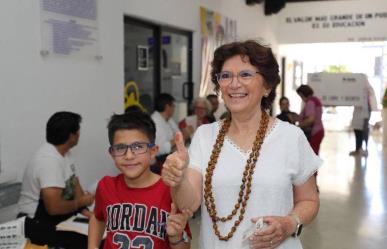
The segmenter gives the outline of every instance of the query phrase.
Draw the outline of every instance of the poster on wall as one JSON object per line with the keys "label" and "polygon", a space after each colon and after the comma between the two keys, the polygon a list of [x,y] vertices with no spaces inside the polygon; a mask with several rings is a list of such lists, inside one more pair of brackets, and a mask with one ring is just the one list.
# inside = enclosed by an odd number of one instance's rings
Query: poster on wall
{"label": "poster on wall", "polygon": [[137,45],[137,69],[141,71],[145,71],[148,70],[149,64],[149,50],[148,46]]}
{"label": "poster on wall", "polygon": [[320,98],[324,106],[363,106],[365,101],[367,103],[367,96],[364,90],[367,86],[367,77],[365,74],[357,73],[308,73],[308,84],[312,87],[314,91],[314,95]]}
{"label": "poster on wall", "polygon": [[200,96],[204,96],[212,92],[212,88],[210,74],[210,63],[212,60],[212,55],[215,49],[219,46],[226,43],[234,41],[236,38],[236,21],[226,17],[222,16],[221,14],[211,10],[201,7],[200,10],[201,24],[202,46],[202,72],[200,88],[199,93]]}
{"label": "poster on wall", "polygon": [[69,1],[57,0],[40,0],[41,18],[41,56],[56,56],[87,59],[102,59],[99,49],[99,40],[97,6],[97,0],[73,0]]}
{"label": "poster on wall", "polygon": [[220,45],[224,43],[230,42],[235,40],[236,36],[236,21],[226,17],[222,16],[221,14],[211,10],[202,7],[200,8],[201,22],[201,34],[203,39],[208,38],[212,39]]}

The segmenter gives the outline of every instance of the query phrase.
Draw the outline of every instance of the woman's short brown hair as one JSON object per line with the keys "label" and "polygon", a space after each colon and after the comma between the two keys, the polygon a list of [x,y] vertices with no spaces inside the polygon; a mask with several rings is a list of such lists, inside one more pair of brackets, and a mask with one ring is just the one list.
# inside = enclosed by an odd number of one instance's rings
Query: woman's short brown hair
{"label": "woman's short brown hair", "polygon": [[211,80],[215,85],[215,91],[219,92],[219,85],[217,81],[217,76],[221,71],[225,61],[236,55],[239,55],[243,58],[248,58],[250,64],[256,67],[262,76],[267,87],[271,89],[269,96],[262,98],[261,107],[268,110],[271,106],[275,98],[275,92],[276,86],[280,83],[279,68],[278,64],[272,52],[271,48],[264,46],[253,40],[248,40],[241,42],[234,42],[220,46],[214,51],[214,58],[212,62]]}
{"label": "woman's short brown hair", "polygon": [[301,93],[304,97],[308,97],[313,95],[314,93],[313,89],[310,86],[306,85],[303,85],[299,86],[296,90],[296,91],[299,95]]}

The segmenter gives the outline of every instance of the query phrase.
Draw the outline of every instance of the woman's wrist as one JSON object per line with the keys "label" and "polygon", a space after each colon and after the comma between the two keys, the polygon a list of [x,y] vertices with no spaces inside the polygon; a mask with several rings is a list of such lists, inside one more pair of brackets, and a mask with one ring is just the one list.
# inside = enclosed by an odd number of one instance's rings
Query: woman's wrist
{"label": "woman's wrist", "polygon": [[168,239],[170,243],[174,244],[177,243],[183,239],[183,235],[181,232],[179,235],[169,236],[168,234]]}
{"label": "woman's wrist", "polygon": [[177,245],[181,243],[188,243],[190,242],[190,238],[189,238],[187,233],[183,229],[183,232],[178,235],[174,236],[168,236],[168,238],[170,245],[174,245],[173,246]]}
{"label": "woman's wrist", "polygon": [[291,215],[290,214],[286,216],[286,233],[289,237],[290,236],[294,233],[295,229],[296,231],[297,223]]}

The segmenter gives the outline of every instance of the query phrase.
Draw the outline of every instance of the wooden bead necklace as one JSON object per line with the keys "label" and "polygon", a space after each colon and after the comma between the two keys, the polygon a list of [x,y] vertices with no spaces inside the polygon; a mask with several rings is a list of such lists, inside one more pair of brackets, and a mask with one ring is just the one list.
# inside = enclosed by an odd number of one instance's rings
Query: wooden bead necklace
{"label": "wooden bead necklace", "polygon": [[[219,240],[227,241],[231,238],[242,221],[244,217],[245,210],[251,191],[252,178],[261,147],[263,143],[269,121],[269,115],[264,111],[262,111],[261,119],[259,129],[257,132],[253,147],[246,164],[241,183],[238,200],[230,214],[224,217],[218,217],[217,214],[215,202],[212,190],[212,179],[219,155],[224,142],[224,139],[231,123],[231,117],[229,116],[223,123],[215,142],[207,169],[206,168],[205,180],[204,193],[205,205],[213,224],[214,231]],[[237,213],[240,208],[240,213],[238,218],[234,223],[229,233],[225,236],[220,234],[217,222],[225,222],[231,220]]]}

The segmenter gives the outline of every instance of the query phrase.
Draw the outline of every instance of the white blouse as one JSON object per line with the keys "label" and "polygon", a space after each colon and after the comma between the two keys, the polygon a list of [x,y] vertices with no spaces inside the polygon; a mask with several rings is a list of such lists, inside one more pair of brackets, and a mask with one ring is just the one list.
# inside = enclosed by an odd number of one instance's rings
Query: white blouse
{"label": "white blouse", "polygon": [[[251,224],[251,218],[271,215],[282,216],[288,215],[293,210],[293,185],[299,185],[305,183],[317,170],[323,162],[313,151],[303,133],[298,127],[277,119],[272,127],[267,133],[258,158],[253,177],[250,197],[248,201],[244,218],[231,239],[227,242],[219,240],[212,229],[212,222],[203,201],[202,208],[199,244],[201,249],[228,248],[249,248],[247,243],[242,242],[242,236]],[[226,137],[214,171],[212,187],[218,216],[226,216],[230,214],[238,198],[242,177],[249,154],[240,149]],[[204,181],[206,170],[221,122],[219,121],[214,123],[200,126],[194,136],[189,149],[190,167],[200,172]],[[298,238],[289,237],[277,248],[284,249],[302,249],[301,243]],[[238,216],[239,212],[230,222],[217,222],[221,235],[227,235]]]}

